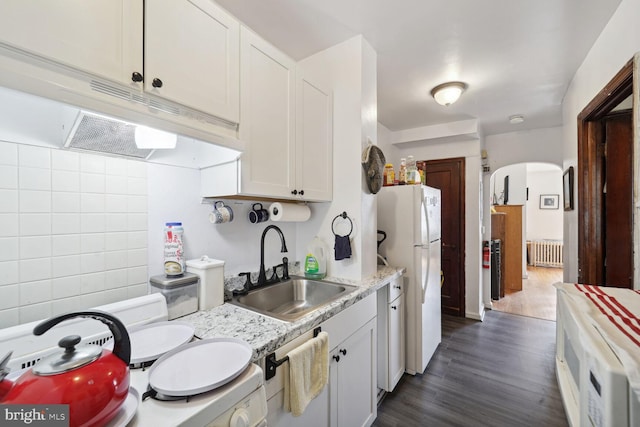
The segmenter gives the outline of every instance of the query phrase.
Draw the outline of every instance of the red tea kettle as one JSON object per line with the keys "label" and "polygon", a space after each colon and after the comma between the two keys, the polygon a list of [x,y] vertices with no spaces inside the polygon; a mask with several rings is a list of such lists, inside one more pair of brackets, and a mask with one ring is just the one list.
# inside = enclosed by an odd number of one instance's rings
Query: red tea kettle
{"label": "red tea kettle", "polygon": [[[114,417],[127,398],[129,387],[129,366],[131,350],[128,332],[120,320],[107,313],[96,311],[86,311],[62,315],[42,322],[34,328],[34,335],[41,335],[60,322],[77,317],[90,318],[100,321],[108,326],[114,338],[113,352],[96,345],[78,345],[82,338],[78,335],[66,336],[57,344],[65,350],[43,358],[30,370],[24,373],[14,383],[4,379],[6,372],[0,368],[0,404],[69,404],[70,426],[102,426]],[[8,356],[3,362],[8,362]]]}

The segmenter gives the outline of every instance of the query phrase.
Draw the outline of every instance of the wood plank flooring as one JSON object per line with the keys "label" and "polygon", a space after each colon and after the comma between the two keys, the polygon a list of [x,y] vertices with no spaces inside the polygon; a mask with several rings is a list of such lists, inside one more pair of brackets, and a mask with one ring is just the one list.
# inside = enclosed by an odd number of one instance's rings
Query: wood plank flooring
{"label": "wood plank flooring", "polygon": [[556,320],[556,290],[553,286],[554,283],[563,281],[563,270],[559,268],[548,268],[527,266],[528,279],[523,279],[523,290],[509,293],[499,300],[492,300],[493,310],[550,320]]}
{"label": "wood plank flooring", "polygon": [[555,322],[488,310],[484,322],[444,315],[442,323],[442,341],[423,375],[412,376],[405,374],[393,392],[386,395],[378,408],[378,416],[373,425],[378,427],[447,426],[467,427],[472,426],[510,427],[518,426],[541,427],[568,426],[555,375]]}

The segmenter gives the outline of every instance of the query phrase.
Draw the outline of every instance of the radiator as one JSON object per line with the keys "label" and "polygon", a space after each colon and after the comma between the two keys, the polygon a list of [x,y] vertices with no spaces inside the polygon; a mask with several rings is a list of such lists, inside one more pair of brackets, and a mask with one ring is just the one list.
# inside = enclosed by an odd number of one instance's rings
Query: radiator
{"label": "radiator", "polygon": [[530,265],[535,266],[555,267],[562,268],[563,266],[563,242],[554,240],[538,240],[529,242],[530,252]]}

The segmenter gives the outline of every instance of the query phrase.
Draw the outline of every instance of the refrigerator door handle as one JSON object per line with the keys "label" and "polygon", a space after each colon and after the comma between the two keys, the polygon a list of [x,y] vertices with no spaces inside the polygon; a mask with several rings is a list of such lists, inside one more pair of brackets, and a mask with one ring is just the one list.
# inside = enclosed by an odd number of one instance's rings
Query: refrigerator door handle
{"label": "refrigerator door handle", "polygon": [[426,254],[422,253],[424,251],[419,251],[421,256],[420,261],[416,263],[416,265],[420,264],[422,265],[421,272],[421,277],[419,277],[422,295],[422,304],[426,303],[425,302],[426,294],[426,288],[428,285],[428,280],[430,271],[430,261],[429,263],[431,253],[430,252],[431,249],[430,246],[425,246]]}

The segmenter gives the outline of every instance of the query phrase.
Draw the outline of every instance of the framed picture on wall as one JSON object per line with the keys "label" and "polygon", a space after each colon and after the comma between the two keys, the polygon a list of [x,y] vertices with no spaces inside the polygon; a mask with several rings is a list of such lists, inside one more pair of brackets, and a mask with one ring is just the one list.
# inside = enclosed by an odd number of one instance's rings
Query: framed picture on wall
{"label": "framed picture on wall", "polygon": [[564,172],[563,177],[563,193],[564,211],[570,211],[574,209],[573,195],[574,181],[574,168],[571,166]]}
{"label": "framed picture on wall", "polygon": [[557,195],[540,195],[540,203],[539,208],[542,209],[558,209],[559,207],[559,195],[555,194]]}

